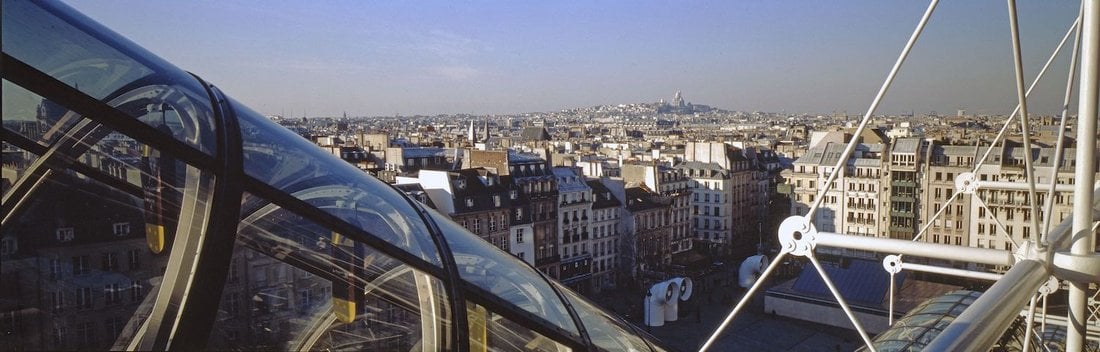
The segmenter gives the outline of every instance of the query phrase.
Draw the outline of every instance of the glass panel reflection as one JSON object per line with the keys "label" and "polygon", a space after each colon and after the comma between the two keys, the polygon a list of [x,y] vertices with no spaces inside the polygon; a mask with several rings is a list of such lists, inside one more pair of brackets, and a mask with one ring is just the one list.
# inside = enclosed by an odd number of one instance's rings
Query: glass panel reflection
{"label": "glass panel reflection", "polygon": [[3,80],[3,108],[2,115],[3,127],[43,146],[48,146],[55,141],[76,122],[80,120],[80,116],[70,111],[57,103],[44,98],[6,80]]}
{"label": "glass panel reflection", "polygon": [[496,314],[482,306],[472,302],[467,301],[467,316],[470,327],[469,332],[470,351],[531,351],[562,352],[573,351],[568,347],[563,345],[508,319]]}
{"label": "glass panel reflection", "polygon": [[417,212],[405,198],[386,184],[342,160],[330,155],[303,138],[280,126],[272,123],[257,113],[246,108],[235,101],[231,101],[240,120],[244,144],[244,167],[247,174],[343,219],[384,240],[408,251],[440,267],[440,260],[430,233]]}
{"label": "glass panel reflection", "polygon": [[616,317],[611,316],[606,312],[574,292],[555,283],[574,309],[595,346],[601,350],[612,351],[646,351],[650,349],[644,340],[631,332],[631,328]]}
{"label": "glass panel reflection", "polygon": [[0,275],[4,284],[0,286],[0,311],[11,312],[12,333],[0,335],[0,342],[5,348],[18,350],[125,349],[152,310],[154,293],[160,285],[168,258],[167,254],[155,254],[147,247],[143,231],[145,199],[71,172],[55,172],[44,178],[42,187],[37,188],[18,217],[4,225]]}
{"label": "glass panel reflection", "polygon": [[3,195],[7,196],[12,189],[12,187],[26,172],[33,161],[39,157],[38,155],[19,148],[5,141],[0,144],[2,147],[2,180],[0,180],[0,188],[2,188]]}
{"label": "glass panel reflection", "polygon": [[[215,325],[208,347],[215,349],[307,349],[431,351],[450,348],[453,339],[449,337],[450,310],[441,281],[414,269],[361,243],[357,243],[282,208],[267,203],[244,213]],[[256,204],[264,201],[247,194],[245,203]]]}
{"label": "glass panel reflection", "polygon": [[462,278],[525,310],[543,318],[568,332],[579,336],[578,330],[564,306],[548,283],[541,276],[525,263],[493,246],[484,240],[472,234],[456,223],[432,210],[428,210],[432,218],[442,231],[454,256]]}
{"label": "glass panel reflection", "polygon": [[[131,43],[121,39],[105,28],[83,18],[74,19],[49,13],[64,5],[48,3],[5,1],[3,5],[3,52],[96,99],[107,102],[124,113],[148,123],[146,116],[163,111],[172,111],[173,116],[163,119],[173,126],[171,136],[213,156],[216,149],[216,142],[213,137],[214,126],[209,95],[193,77]],[[69,21],[79,21],[81,26],[75,26]],[[84,17],[70,11],[69,16]]]}

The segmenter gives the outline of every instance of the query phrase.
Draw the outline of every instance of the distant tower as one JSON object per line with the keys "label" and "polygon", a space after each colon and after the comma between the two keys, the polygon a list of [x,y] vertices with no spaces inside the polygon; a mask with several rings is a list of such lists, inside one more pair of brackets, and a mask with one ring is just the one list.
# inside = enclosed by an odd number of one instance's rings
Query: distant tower
{"label": "distant tower", "polygon": [[468,140],[471,144],[476,142],[475,127],[474,122],[472,119],[469,124],[467,136]]}
{"label": "distant tower", "polygon": [[482,141],[486,143],[488,143],[489,137],[490,139],[489,121],[487,118],[484,122],[484,132]]}
{"label": "distant tower", "polygon": [[678,107],[683,107],[685,103],[682,97],[681,91],[677,91],[674,96],[673,105],[674,105]]}

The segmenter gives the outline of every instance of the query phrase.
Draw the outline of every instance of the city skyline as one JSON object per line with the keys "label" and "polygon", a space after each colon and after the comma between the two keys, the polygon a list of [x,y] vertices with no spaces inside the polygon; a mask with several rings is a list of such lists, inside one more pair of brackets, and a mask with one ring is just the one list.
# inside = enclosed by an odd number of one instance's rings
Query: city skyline
{"label": "city skyline", "polygon": [[[263,113],[293,116],[380,116],[453,113],[500,114],[548,111],[596,105],[669,100],[677,89],[688,101],[731,110],[800,113],[863,113],[927,4],[916,2],[883,4],[875,2],[834,4],[794,1],[760,3],[720,2],[681,7],[665,2],[577,4],[423,3],[242,3],[196,2],[181,6],[167,3],[120,1],[103,2],[71,1],[73,7],[230,92]],[[889,114],[967,111],[980,114],[1008,114],[1016,104],[1006,9],[1003,3],[941,3],[879,111]],[[1066,3],[1019,3],[1025,71],[1029,83],[1076,16],[1077,5]],[[1034,114],[1056,114],[1060,109],[1068,50],[1064,51],[1049,74],[1028,106]]]}

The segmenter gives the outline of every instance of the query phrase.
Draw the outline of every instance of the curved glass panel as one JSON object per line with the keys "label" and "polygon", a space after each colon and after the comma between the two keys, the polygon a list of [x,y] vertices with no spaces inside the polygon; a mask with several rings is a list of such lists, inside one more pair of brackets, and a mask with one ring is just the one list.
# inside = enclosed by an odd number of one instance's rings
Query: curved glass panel
{"label": "curved glass panel", "polygon": [[438,266],[442,263],[431,239],[431,234],[418,213],[404,197],[388,185],[349,164],[325,152],[308,141],[236,102],[230,101],[239,119],[244,145],[244,169],[247,174],[361,228]]}
{"label": "curved glass panel", "polygon": [[568,332],[579,336],[578,330],[567,310],[549,284],[536,272],[525,263],[493,246],[434,210],[428,210],[429,213],[442,232],[454,256],[462,278],[527,311],[543,318]]}
{"label": "curved glass panel", "polygon": [[571,290],[564,287],[557,283],[554,283],[570,303],[580,319],[592,342],[597,348],[607,351],[647,351],[651,349],[644,340],[631,332],[631,328],[616,318],[611,316],[607,313]]}
{"label": "curved glass panel", "polygon": [[[451,348],[453,339],[448,336],[451,322],[451,309],[441,281],[362,244],[352,241],[294,213],[269,203],[244,213],[215,325],[208,347],[216,349],[341,350],[414,350],[433,351]],[[246,203],[260,203],[264,201],[246,194]]]}
{"label": "curved glass panel", "polygon": [[[881,351],[916,351],[921,350],[934,339],[967,307],[979,296],[979,292],[960,290],[927,300],[913,308],[906,315],[895,322],[891,327],[874,338],[873,342],[876,350]],[[866,346],[859,349],[859,351],[867,351]]]}
{"label": "curved glass panel", "polygon": [[0,188],[2,188],[3,196],[7,196],[9,192],[13,190],[13,185],[24,175],[32,162],[39,157],[38,155],[15,146],[5,141],[2,144],[2,179],[0,179]]}
{"label": "curved glass panel", "polygon": [[43,146],[47,146],[51,144],[81,118],[78,114],[72,112],[56,103],[31,92],[5,79],[2,87],[4,108],[2,112],[3,127]]}
{"label": "curved glass panel", "polygon": [[568,352],[573,350],[542,335],[493,312],[478,304],[466,301],[467,315],[470,327],[469,332],[469,339],[471,350],[476,351],[528,351],[551,352]]}
{"label": "curved glass panel", "polygon": [[216,144],[210,99],[199,82],[189,75],[70,9],[55,3],[4,1],[2,15],[3,52],[98,100],[140,104],[120,111],[158,128],[157,120],[145,117],[159,113],[161,120],[170,126],[173,137],[211,155],[215,154]]}
{"label": "curved glass panel", "polygon": [[[153,310],[155,293],[160,287],[169,255],[150,250],[145,229],[151,221],[150,203],[181,202],[177,192],[146,194],[125,179],[138,184],[143,177],[139,171],[114,174],[102,173],[94,177],[69,171],[54,171],[44,174],[40,185],[26,195],[26,200],[14,219],[4,224],[3,251],[0,257],[0,275],[4,284],[0,287],[0,311],[13,312],[9,318],[17,330],[0,337],[0,344],[12,349],[43,350],[91,349],[98,350],[126,349]],[[108,165],[126,159],[125,150],[110,148],[111,143],[98,143],[79,160],[87,165]],[[178,205],[174,212],[167,208],[159,208],[160,225],[179,222]],[[182,173],[186,166],[161,158],[165,172]],[[98,180],[119,180],[108,185]],[[131,187],[116,188],[111,184]]]}

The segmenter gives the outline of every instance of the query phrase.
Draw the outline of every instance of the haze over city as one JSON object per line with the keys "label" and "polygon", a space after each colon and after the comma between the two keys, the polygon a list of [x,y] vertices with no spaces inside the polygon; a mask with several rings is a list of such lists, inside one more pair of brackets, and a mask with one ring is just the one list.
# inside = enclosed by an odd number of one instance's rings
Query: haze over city
{"label": "haze over city", "polygon": [[[1100,261],[1099,200],[1100,0],[1065,3],[965,0],[920,2],[853,1],[643,1],[516,3],[480,1],[268,1],[2,0],[0,216],[0,346],[14,350],[694,351],[1100,351]],[[1051,68],[1024,108],[1024,89],[1047,62]],[[1056,61],[1047,57],[1069,30],[1076,35]]]}
{"label": "haze over city", "polygon": [[[547,111],[601,104],[652,102],[681,89],[688,100],[729,110],[818,113],[843,112],[862,114],[927,5],[920,2],[850,1],[839,3],[808,1],[683,3],[651,1],[634,3],[378,2],[165,2],[77,0],[69,4],[152,51],[222,87],[262,113],[292,116],[380,116],[452,113],[499,114]],[[1016,104],[1006,6],[1000,2],[942,2],[879,112],[891,114],[967,111],[978,114],[1008,114]],[[1071,23],[1079,7],[1075,3],[1030,1],[1019,4],[1025,70],[1029,83]],[[1034,114],[1056,114],[1060,107],[1067,49],[1028,107]]]}

